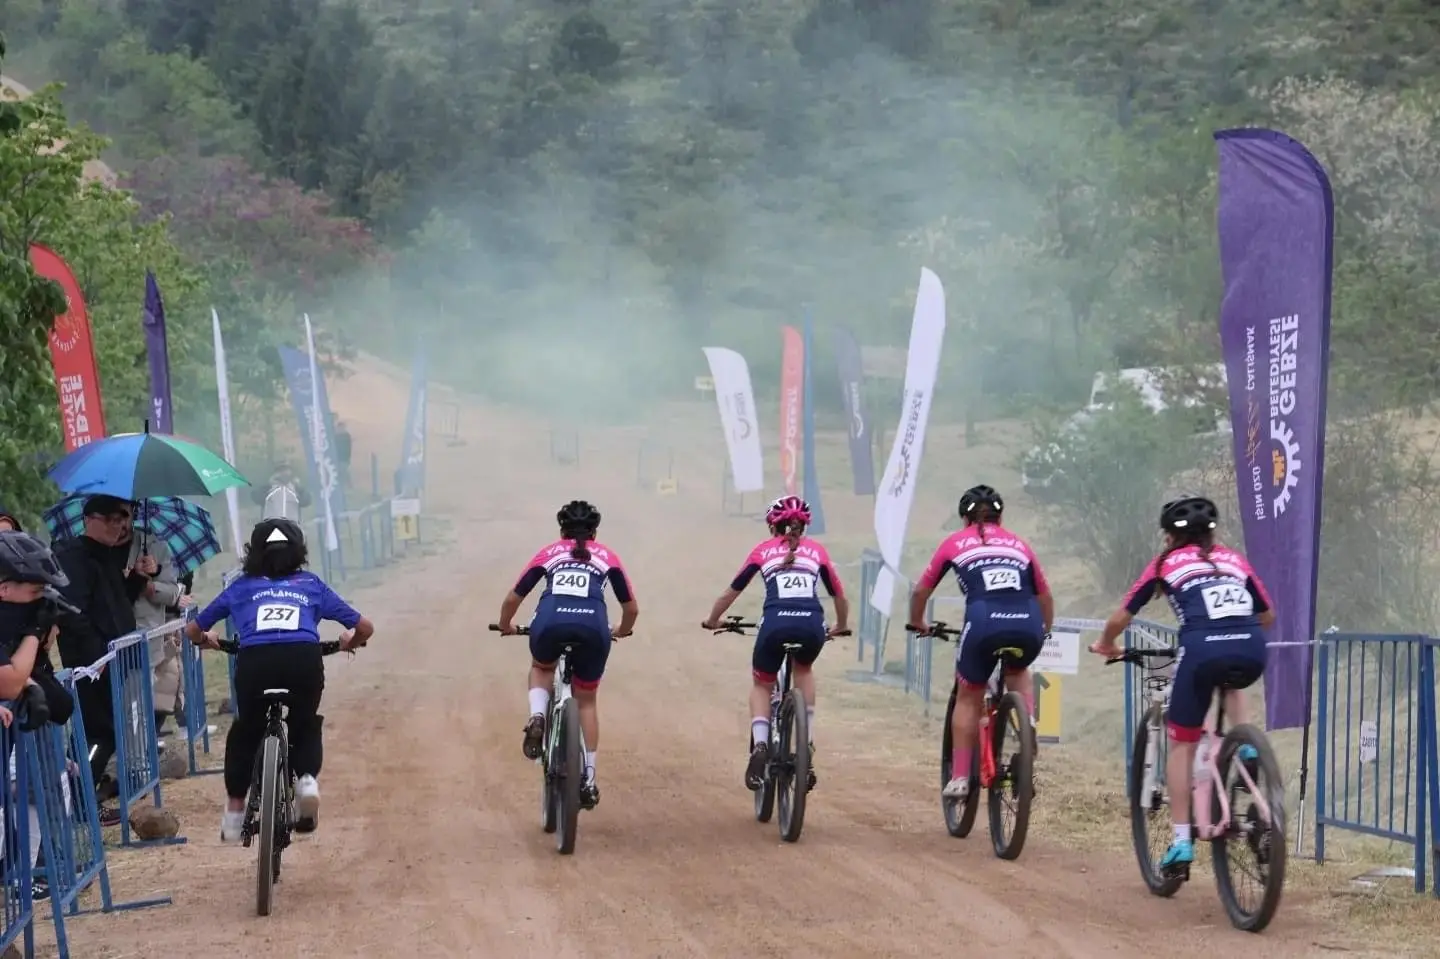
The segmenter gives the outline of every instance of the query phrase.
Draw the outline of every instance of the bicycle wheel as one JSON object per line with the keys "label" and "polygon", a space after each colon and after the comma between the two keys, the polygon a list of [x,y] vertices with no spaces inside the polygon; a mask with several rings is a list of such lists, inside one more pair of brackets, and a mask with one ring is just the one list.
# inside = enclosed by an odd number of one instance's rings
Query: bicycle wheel
{"label": "bicycle wheel", "polygon": [[[753,793],[754,797],[755,819],[761,823],[767,823],[771,820],[774,810],[776,794],[776,780],[771,775],[768,765],[760,788]],[[778,723],[778,713],[772,709],[771,717],[772,727]],[[747,742],[752,741],[747,737]]]}
{"label": "bicycle wheel", "polygon": [[554,720],[553,712],[547,722],[544,742],[547,746],[542,753],[540,767],[542,782],[541,800],[542,828],[547,835],[556,832],[559,820],[559,791],[556,787],[556,770],[553,768],[559,756],[560,750],[548,748],[551,735],[551,724]]}
{"label": "bicycle wheel", "polygon": [[[1168,758],[1168,738],[1165,732],[1163,709],[1154,704],[1145,714],[1135,732],[1127,787],[1133,843],[1142,878],[1152,894],[1167,898],[1173,896],[1183,883],[1182,876],[1163,876],[1157,864],[1172,841],[1166,787],[1166,770]],[[1147,767],[1150,771],[1147,785]]]}
{"label": "bicycle wheel", "polygon": [[[1231,727],[1221,743],[1217,764],[1231,807],[1231,824],[1225,835],[1212,842],[1212,855],[1219,896],[1233,925],[1240,930],[1258,933],[1268,926],[1279,905],[1284,885],[1287,857],[1283,784],[1275,755],[1267,737],[1255,726],[1243,724]],[[1253,861],[1261,889],[1253,909],[1242,906],[1235,882],[1236,868],[1246,859]],[[1239,773],[1238,749],[1247,745],[1253,747],[1258,754],[1255,789],[1259,796],[1249,792]],[[1221,813],[1220,797],[1217,792],[1212,794],[1212,822],[1219,822]]]}
{"label": "bicycle wheel", "polygon": [[[949,835],[956,838],[965,838],[970,833],[978,812],[978,750],[971,764],[970,779],[973,788],[965,802],[941,797],[943,815]],[[953,684],[946,710],[941,748],[940,778],[942,791],[953,775],[953,730],[952,723],[958,690],[957,686]]]}
{"label": "bicycle wheel", "polygon": [[556,774],[552,788],[556,790],[558,811],[557,850],[562,854],[572,854],[576,843],[580,800],[580,790],[583,773],[582,739],[580,726],[578,702],[572,698],[566,701],[561,710]]}
{"label": "bicycle wheel", "polygon": [[262,746],[261,779],[256,884],[258,916],[267,916],[271,914],[273,903],[273,886],[275,875],[275,845],[279,799],[280,742],[275,736],[267,736]]}
{"label": "bicycle wheel", "polygon": [[[992,719],[992,747],[997,766],[996,775],[989,788],[988,802],[991,838],[995,854],[1002,859],[1013,860],[1019,857],[1026,840],[1034,791],[1033,774],[1035,740],[1030,715],[1020,694],[1008,691],[1000,700]],[[1013,749],[1006,748],[1006,732],[1013,729],[1017,740]],[[1013,823],[1007,834],[1006,825],[1007,813],[1013,813]]]}
{"label": "bicycle wheel", "polygon": [[808,790],[809,756],[808,718],[802,693],[797,689],[790,689],[779,712],[778,761],[776,765],[780,833],[782,840],[793,843],[799,839],[803,827]]}

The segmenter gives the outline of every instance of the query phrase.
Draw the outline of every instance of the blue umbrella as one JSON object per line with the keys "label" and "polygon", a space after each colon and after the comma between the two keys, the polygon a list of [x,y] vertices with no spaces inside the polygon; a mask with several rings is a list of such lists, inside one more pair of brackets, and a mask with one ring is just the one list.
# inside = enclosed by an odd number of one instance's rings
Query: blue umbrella
{"label": "blue umbrella", "polygon": [[[135,519],[136,528],[164,542],[179,576],[184,575],[221,551],[211,515],[208,510],[177,497],[156,497],[138,502]],[[79,537],[84,529],[83,505],[90,494],[77,494],[65,498],[45,512],[44,519],[54,540]]]}
{"label": "blue umbrella", "polygon": [[248,481],[226,461],[198,443],[175,435],[144,433],[119,434],[95,441],[68,454],[47,475],[66,493],[105,494],[132,501],[166,496],[211,495],[229,488],[249,485]]}

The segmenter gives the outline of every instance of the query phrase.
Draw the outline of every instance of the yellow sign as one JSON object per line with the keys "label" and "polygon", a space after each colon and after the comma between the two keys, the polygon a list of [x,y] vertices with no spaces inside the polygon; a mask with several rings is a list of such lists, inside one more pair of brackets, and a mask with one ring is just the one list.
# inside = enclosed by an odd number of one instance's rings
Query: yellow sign
{"label": "yellow sign", "polygon": [[394,516],[394,537],[397,542],[414,541],[418,539],[418,517],[413,515]]}
{"label": "yellow sign", "polygon": [[700,392],[714,392],[715,388],[713,378],[709,376],[696,376],[694,382],[695,389]]}
{"label": "yellow sign", "polygon": [[657,481],[656,486],[657,493],[661,495],[675,495],[678,490],[678,481],[673,477],[666,477]]}
{"label": "yellow sign", "polygon": [[1035,691],[1035,713],[1033,720],[1039,740],[1043,742],[1056,743],[1061,742],[1062,732],[1062,676],[1051,674],[1031,673]]}

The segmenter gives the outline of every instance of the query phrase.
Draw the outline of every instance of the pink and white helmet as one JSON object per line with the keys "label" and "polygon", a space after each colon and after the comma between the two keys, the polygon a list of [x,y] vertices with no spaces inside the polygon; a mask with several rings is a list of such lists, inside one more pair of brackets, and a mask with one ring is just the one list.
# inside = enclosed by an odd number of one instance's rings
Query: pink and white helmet
{"label": "pink and white helmet", "polygon": [[779,498],[771,504],[766,513],[766,523],[772,528],[782,526],[797,521],[806,526],[810,524],[812,516],[809,504],[798,496],[788,495]]}

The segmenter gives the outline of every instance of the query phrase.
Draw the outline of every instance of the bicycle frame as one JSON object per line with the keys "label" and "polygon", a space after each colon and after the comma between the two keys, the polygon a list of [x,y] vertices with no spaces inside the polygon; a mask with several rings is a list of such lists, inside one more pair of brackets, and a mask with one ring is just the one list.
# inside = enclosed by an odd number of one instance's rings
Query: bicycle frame
{"label": "bicycle frame", "polygon": [[[560,719],[565,703],[572,698],[572,668],[570,660],[570,649],[562,649],[560,657],[556,664],[552,685],[551,703],[547,726],[547,732],[542,759],[547,774],[551,769],[554,754],[559,745],[560,729]],[[583,752],[585,746],[583,730],[580,734]]]}

